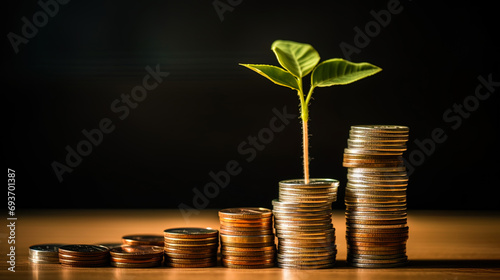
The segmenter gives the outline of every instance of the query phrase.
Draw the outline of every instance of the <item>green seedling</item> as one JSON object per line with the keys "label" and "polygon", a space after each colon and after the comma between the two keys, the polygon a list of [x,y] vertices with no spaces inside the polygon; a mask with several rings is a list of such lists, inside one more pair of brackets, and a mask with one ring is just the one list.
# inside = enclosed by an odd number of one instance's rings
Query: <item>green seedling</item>
{"label": "green seedling", "polygon": [[[308,123],[309,113],[308,108],[314,89],[318,87],[327,87],[337,85],[345,85],[375,74],[383,69],[368,63],[355,63],[339,58],[334,58],[326,60],[320,63],[320,57],[318,53],[311,45],[307,44],[284,40],[276,40],[272,45],[271,49],[274,52],[279,63],[283,68],[271,65],[259,64],[239,64],[254,71],[267,78],[276,84],[296,90],[300,101],[300,117],[302,120],[303,144],[303,157],[304,179],[305,184],[309,184],[309,162]],[[303,89],[303,78],[311,73],[310,87],[306,95]]]}

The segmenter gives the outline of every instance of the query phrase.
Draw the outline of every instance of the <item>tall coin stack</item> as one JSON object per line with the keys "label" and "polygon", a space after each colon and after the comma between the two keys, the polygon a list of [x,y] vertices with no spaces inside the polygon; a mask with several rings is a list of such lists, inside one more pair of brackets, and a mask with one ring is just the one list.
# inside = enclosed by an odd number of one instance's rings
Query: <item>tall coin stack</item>
{"label": "tall coin stack", "polygon": [[288,180],[279,182],[279,200],[273,200],[273,210],[276,234],[278,238],[278,253],[277,258],[278,266],[284,268],[311,269],[332,267],[335,262],[337,252],[335,242],[335,230],[332,224],[332,202],[336,201],[339,182],[333,179],[311,179],[308,185],[302,180]]}
{"label": "tall coin stack", "polygon": [[218,237],[218,231],[210,228],[173,228],[164,230],[164,240],[165,262],[166,266],[182,268],[188,268],[211,267],[217,264]]}
{"label": "tall coin stack", "polygon": [[244,208],[231,208],[219,210],[222,263],[225,267],[234,268],[266,268],[275,266],[275,258],[276,250],[274,241],[275,237],[272,228],[272,214],[271,210],[264,208],[253,208],[248,207]]}
{"label": "tall coin stack", "polygon": [[408,183],[408,178],[402,155],[406,149],[409,133],[409,128],[405,126],[387,125],[362,125],[351,127],[348,147],[344,152],[343,166],[348,168],[346,194],[345,192],[346,214],[347,260],[350,265],[358,267],[379,268],[402,266],[407,263],[406,246],[409,230],[407,223],[406,190]]}

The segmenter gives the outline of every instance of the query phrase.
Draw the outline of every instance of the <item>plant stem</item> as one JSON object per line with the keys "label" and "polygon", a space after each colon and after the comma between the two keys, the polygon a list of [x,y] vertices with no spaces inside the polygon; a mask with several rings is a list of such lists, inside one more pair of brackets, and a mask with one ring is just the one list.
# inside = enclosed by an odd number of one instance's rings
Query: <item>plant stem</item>
{"label": "plant stem", "polygon": [[312,87],[309,92],[306,101],[304,95],[301,78],[297,79],[299,87],[298,94],[300,100],[301,108],[300,106],[301,112],[302,125],[303,139],[303,158],[304,180],[304,184],[309,184],[309,158],[308,154],[309,150],[308,139],[308,104],[312,91]]}
{"label": "plant stem", "polygon": [[[308,147],[309,149],[308,142],[308,124],[307,119],[302,119],[303,142],[303,158],[304,178],[304,182],[305,184],[309,184],[309,164]],[[304,108],[301,109],[304,110]]]}

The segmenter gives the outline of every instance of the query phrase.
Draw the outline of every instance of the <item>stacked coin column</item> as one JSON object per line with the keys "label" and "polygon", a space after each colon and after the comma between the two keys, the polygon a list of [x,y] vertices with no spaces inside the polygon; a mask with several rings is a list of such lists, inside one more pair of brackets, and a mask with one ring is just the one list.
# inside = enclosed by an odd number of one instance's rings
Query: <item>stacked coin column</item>
{"label": "stacked coin column", "polygon": [[274,242],[275,237],[272,228],[272,214],[271,210],[263,208],[230,208],[219,211],[222,263],[225,267],[234,268],[262,268],[273,267],[275,263],[275,256],[276,250]]}
{"label": "stacked coin column", "polygon": [[146,245],[123,245],[121,246],[110,249],[111,263],[110,261],[111,266],[122,268],[140,268],[153,267],[160,266],[163,260],[163,247],[158,246]]}
{"label": "stacked coin column", "polygon": [[278,266],[284,268],[311,269],[332,267],[335,262],[337,252],[335,242],[335,230],[332,224],[332,202],[336,201],[339,182],[333,179],[311,179],[309,184],[304,184],[303,180],[288,180],[279,182],[279,200],[273,200],[273,210],[276,234],[278,238],[278,253],[277,258]]}
{"label": "stacked coin column", "polygon": [[406,246],[409,229],[407,225],[406,190],[408,183],[408,178],[402,157],[402,153],[406,150],[409,130],[407,126],[371,125],[369,126],[351,126],[347,149],[345,149],[343,165],[348,168],[348,181],[345,195],[346,215],[347,260],[350,265],[358,267],[380,268],[400,266],[407,263]]}
{"label": "stacked coin column", "polygon": [[217,251],[219,246],[218,239],[219,232],[217,230],[209,228],[174,228],[164,230],[164,239],[165,265],[170,267],[185,268],[195,268],[216,266],[217,262]]}
{"label": "stacked coin column", "polygon": [[58,251],[62,244],[42,244],[40,245],[34,245],[29,248],[29,259],[32,263],[39,264],[46,264],[55,263],[55,264],[59,263],[59,256]]}

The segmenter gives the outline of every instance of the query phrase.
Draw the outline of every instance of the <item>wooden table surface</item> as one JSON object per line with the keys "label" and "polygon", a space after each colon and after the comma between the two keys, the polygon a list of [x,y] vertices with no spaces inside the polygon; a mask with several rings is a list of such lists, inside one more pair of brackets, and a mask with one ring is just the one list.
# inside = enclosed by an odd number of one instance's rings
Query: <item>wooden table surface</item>
{"label": "wooden table surface", "polygon": [[[68,268],[56,264],[42,265],[31,264],[28,260],[29,245],[45,243],[119,243],[122,235],[143,233],[162,234],[164,229],[175,227],[207,227],[218,228],[217,210],[207,210],[196,216],[191,216],[189,220],[184,219],[178,210],[32,210],[18,213],[15,232],[16,246],[16,265],[14,273],[7,270],[6,256],[9,245],[7,243],[9,232],[4,224],[0,237],[0,252],[2,257],[0,279],[48,279],[52,280],[59,279],[135,279],[139,280],[152,279],[250,279],[254,280],[285,279],[317,280],[326,279],[452,279],[500,279],[500,212],[453,212],[431,211],[410,211],[408,218],[410,237],[407,244],[407,252],[410,262],[406,267],[386,269],[362,269],[346,266],[345,219],[342,210],[335,210],[333,220],[336,231],[338,251],[336,265],[333,269],[313,270],[294,270],[277,268],[261,269],[230,269],[222,267],[187,269],[162,267],[145,269],[107,268]],[[3,223],[8,224],[5,218]]]}

